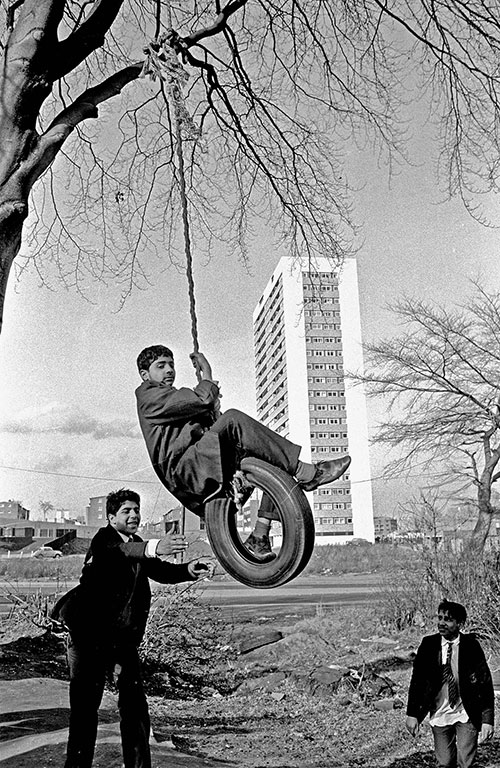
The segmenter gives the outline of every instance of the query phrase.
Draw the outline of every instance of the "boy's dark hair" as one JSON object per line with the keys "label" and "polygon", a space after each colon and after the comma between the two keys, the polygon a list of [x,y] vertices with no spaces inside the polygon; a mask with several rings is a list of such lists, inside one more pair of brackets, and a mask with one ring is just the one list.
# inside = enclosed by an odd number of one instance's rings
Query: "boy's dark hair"
{"label": "boy's dark hair", "polygon": [[140,507],[140,497],[138,493],[129,489],[122,488],[116,491],[111,492],[107,495],[106,502],[106,515],[108,519],[110,515],[115,515],[125,501],[131,501],[136,502]]}
{"label": "boy's dark hair", "polygon": [[459,623],[464,624],[467,618],[467,612],[465,608],[462,604],[444,599],[440,603],[438,607],[438,611],[445,612]]}
{"label": "boy's dark hair", "polygon": [[143,370],[148,370],[151,364],[161,357],[164,356],[173,358],[174,356],[171,350],[165,346],[161,345],[153,345],[142,350],[137,359],[137,365],[139,372]]}

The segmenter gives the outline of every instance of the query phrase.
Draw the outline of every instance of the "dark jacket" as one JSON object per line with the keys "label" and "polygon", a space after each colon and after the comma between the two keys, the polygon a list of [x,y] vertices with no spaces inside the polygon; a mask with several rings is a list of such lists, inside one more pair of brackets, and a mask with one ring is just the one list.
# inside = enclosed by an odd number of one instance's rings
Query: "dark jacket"
{"label": "dark jacket", "polygon": [[111,525],[100,529],[93,538],[85,559],[79,585],[62,597],[54,608],[53,617],[66,625],[74,639],[96,640],[114,644],[128,641],[138,646],[143,636],[150,608],[151,596],[149,578],[164,584],[184,582],[193,580],[186,566],[176,564],[145,556],[146,544],[139,536],[134,536],[132,542],[124,542],[121,536]]}
{"label": "dark jacket", "polygon": [[[222,473],[221,452],[218,435],[207,431],[215,421],[214,408],[219,395],[219,388],[212,382],[203,379],[194,389],[184,388],[178,389],[146,380],[136,389],[137,406],[140,425],[153,467],[163,485],[185,506],[195,511],[207,497],[216,492],[222,483]],[[203,436],[202,445],[197,444]]]}
{"label": "dark jacket", "polygon": [[[494,724],[494,693],[491,675],[481,645],[474,635],[461,633],[458,651],[458,681],[461,698],[466,712],[474,726],[479,730],[483,723]],[[407,710],[407,715],[415,717],[420,723],[433,708],[443,682],[442,672],[441,635],[437,633],[424,637],[417,651],[409,691]]]}

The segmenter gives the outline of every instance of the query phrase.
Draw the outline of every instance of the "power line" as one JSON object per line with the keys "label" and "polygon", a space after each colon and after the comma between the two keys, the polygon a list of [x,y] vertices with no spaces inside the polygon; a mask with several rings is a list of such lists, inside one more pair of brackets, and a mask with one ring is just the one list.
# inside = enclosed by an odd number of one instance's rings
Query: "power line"
{"label": "power line", "polygon": [[[4,469],[23,472],[77,479],[83,479],[114,482],[121,482],[124,478],[113,478],[56,472],[22,467],[16,467],[0,465],[0,469]],[[392,477],[383,474],[360,480],[351,480],[351,485],[367,483],[380,480],[387,481],[400,479],[399,475]],[[157,481],[139,480],[134,479],[134,483],[138,483],[156,485]],[[410,473],[404,477],[419,477],[420,475]],[[148,467],[144,467],[133,471],[139,472]],[[421,464],[426,463],[421,461]]]}
{"label": "power line", "polygon": [[[3,465],[0,465],[0,469],[2,469],[32,473],[46,475],[69,478],[94,480],[114,482],[121,482],[124,478],[115,478],[92,476],[77,474],[64,473],[42,470],[20,467],[15,467]],[[138,483],[156,485],[157,481],[138,480],[134,479],[134,483]],[[141,471],[140,469],[135,471]]]}

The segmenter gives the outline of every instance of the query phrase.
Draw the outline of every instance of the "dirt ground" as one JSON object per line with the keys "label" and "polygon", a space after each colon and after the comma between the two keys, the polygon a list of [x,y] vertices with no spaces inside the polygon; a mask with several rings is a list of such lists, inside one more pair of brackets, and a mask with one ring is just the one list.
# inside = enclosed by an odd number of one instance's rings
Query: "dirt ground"
{"label": "dirt ground", "polygon": [[[411,655],[422,631],[374,633],[372,621],[359,627],[359,611],[342,610],[314,621],[275,625],[268,616],[264,625],[267,630],[280,631],[284,638],[227,661],[228,668],[245,681],[230,693],[222,694],[214,687],[207,687],[193,695],[176,697],[172,687],[167,696],[149,695],[153,727],[158,744],[153,747],[153,765],[173,768],[238,765],[242,768],[351,768],[423,768],[434,765],[429,727],[425,725],[417,739],[412,739],[404,730],[404,708],[411,667]],[[61,765],[64,757],[64,729],[67,725],[67,675],[63,641],[47,634],[0,644],[0,681],[27,681],[26,700],[21,713],[4,698],[0,723],[0,761],[3,768],[47,768]],[[110,692],[103,708],[101,721],[108,736],[97,746],[94,768],[114,768],[121,763],[116,704]],[[2,747],[18,737],[24,727],[32,733],[51,733],[56,741],[19,755],[2,756]],[[310,687],[310,675],[317,668],[364,670],[361,681],[348,675],[333,690],[327,686]],[[497,768],[500,763],[500,741],[496,740],[479,749],[477,768]],[[368,685],[370,668],[390,681],[390,691]],[[45,685],[44,706],[29,712],[29,697]],[[393,706],[384,710],[376,707],[389,693]],[[7,690],[7,682],[0,689]]]}

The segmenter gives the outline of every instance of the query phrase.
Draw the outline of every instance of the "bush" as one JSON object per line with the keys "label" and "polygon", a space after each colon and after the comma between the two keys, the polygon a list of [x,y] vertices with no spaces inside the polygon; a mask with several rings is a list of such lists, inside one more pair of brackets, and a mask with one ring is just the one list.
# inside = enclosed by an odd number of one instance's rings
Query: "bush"
{"label": "bush", "polygon": [[223,618],[220,609],[203,601],[198,590],[191,585],[164,587],[155,591],[145,635],[140,651],[147,693],[166,696],[173,695],[177,698],[183,693],[190,697],[204,695],[207,691],[213,694],[214,690],[224,694],[232,692],[237,684],[234,660],[237,654],[236,646],[233,640],[233,625]]}
{"label": "bush", "polygon": [[53,626],[49,618],[57,597],[55,594],[44,594],[40,592],[24,596],[19,595],[12,591],[6,593],[11,605],[9,612],[4,616],[0,632],[0,642],[4,643],[15,640],[21,637],[30,637],[44,634]]}
{"label": "bush", "polygon": [[423,551],[418,561],[413,561],[411,569],[396,563],[385,579],[382,602],[382,618],[399,629],[416,624],[425,627],[434,626],[438,603],[444,598],[461,603],[466,607],[468,614],[468,629],[481,637],[495,654],[500,653],[500,560],[496,553],[473,553],[469,551],[457,554],[444,550],[427,549]]}
{"label": "bush", "polygon": [[[83,561],[83,555],[73,555],[53,560],[44,560],[28,557],[13,557],[0,560],[0,589],[2,596],[10,602],[11,608],[4,618],[0,632],[2,641],[24,634],[30,635],[34,632],[44,631],[49,625],[47,618],[57,598],[71,587],[80,577]],[[28,595],[20,582],[38,581],[45,580],[51,582],[50,591],[40,589]]]}

